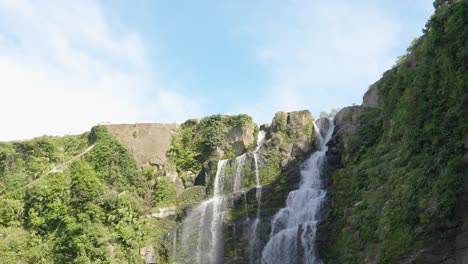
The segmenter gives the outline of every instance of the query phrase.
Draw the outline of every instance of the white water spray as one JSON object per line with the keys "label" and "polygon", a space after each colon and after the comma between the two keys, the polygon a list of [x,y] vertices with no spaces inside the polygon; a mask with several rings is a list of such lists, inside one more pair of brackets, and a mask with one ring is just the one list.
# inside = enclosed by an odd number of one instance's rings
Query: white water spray
{"label": "white water spray", "polygon": [[270,239],[263,249],[261,263],[266,264],[300,263],[309,264],[316,264],[323,263],[318,258],[315,251],[315,244],[317,224],[320,219],[320,208],[327,192],[323,188],[320,176],[321,168],[323,164],[326,152],[328,148],[326,145],[332,136],[333,130],[333,124],[331,120],[327,120],[330,126],[323,138],[318,127],[314,124],[315,133],[318,137],[318,149],[305,161],[301,170],[301,181],[300,188],[289,193],[286,204],[286,207],[281,209],[273,218]]}
{"label": "white water spray", "polygon": [[242,171],[243,167],[245,163],[246,154],[242,154],[242,155],[236,158],[236,170],[234,175],[234,179],[233,192],[241,192],[243,189],[243,179],[244,179]]}
{"label": "white water spray", "polygon": [[258,151],[262,146],[265,139],[265,131],[260,131],[258,135],[257,146],[253,152],[254,162],[255,168],[256,192],[257,208],[256,217],[250,229],[249,242],[248,248],[249,258],[249,262],[253,264],[258,262],[260,258],[259,240],[260,242],[259,235],[260,211],[262,199],[262,186],[260,182],[259,170]]}
{"label": "white water spray", "polygon": [[[230,194],[243,192],[243,168],[245,163],[246,153],[234,159],[218,161],[217,170],[214,181],[214,186],[213,197],[203,202],[191,211],[185,220],[182,228],[181,237],[181,243],[185,252],[178,252],[176,262],[185,263],[208,264],[213,264],[222,263],[223,242],[222,235],[223,223],[226,215]],[[257,153],[264,141],[265,131],[260,131],[258,137],[256,149],[252,152],[255,162],[255,171],[257,194],[257,220],[259,216],[259,210],[261,198],[261,188],[258,170],[258,158]],[[231,168],[235,168],[234,173],[226,173],[227,165]]]}

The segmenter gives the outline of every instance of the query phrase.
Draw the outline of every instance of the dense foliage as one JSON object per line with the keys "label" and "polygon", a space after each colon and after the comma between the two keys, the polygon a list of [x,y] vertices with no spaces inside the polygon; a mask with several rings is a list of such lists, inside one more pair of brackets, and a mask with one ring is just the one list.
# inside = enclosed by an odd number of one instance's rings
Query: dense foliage
{"label": "dense foliage", "polygon": [[231,158],[235,157],[228,134],[233,129],[237,129],[244,131],[251,128],[256,136],[258,133],[258,128],[249,115],[241,114],[236,116],[214,115],[206,117],[200,120],[189,120],[182,124],[179,130],[174,137],[168,155],[176,167],[179,172],[183,172],[190,171],[195,173],[199,172],[204,162],[208,160],[216,157],[216,150],[222,151],[224,155],[217,158]]}
{"label": "dense foliage", "polygon": [[[140,263],[139,249],[144,246],[154,246],[157,251],[161,244],[161,239],[168,227],[175,225],[172,219],[161,220],[141,217],[153,207],[161,206],[160,199],[167,199],[161,191],[162,185],[157,183],[158,172],[153,169],[137,170],[135,163],[126,147],[120,143],[107,131],[106,127],[96,126],[91,132],[78,136],[67,136],[62,138],[42,137],[29,141],[0,143],[1,170],[0,225],[0,263],[117,263]],[[71,159],[90,146],[94,147],[83,157],[74,159],[63,172],[47,173],[57,164]],[[194,196],[187,193],[188,199]]]}
{"label": "dense foliage", "polygon": [[88,146],[88,133],[77,136],[53,137],[44,136],[27,141],[11,142],[0,142],[0,195],[10,191],[17,190],[51,170],[54,166],[67,160],[83,151]]}
{"label": "dense foliage", "polygon": [[454,236],[449,230],[461,225],[462,220],[458,207],[468,204],[468,182],[466,178],[468,163],[466,152],[467,120],[468,88],[468,1],[436,1],[437,10],[428,23],[424,35],[415,41],[395,67],[384,74],[383,78],[373,86],[378,91],[381,108],[363,111],[361,118],[362,127],[349,138],[348,146],[342,150],[342,162],[344,167],[333,174],[334,189],[331,198],[333,212],[327,227],[331,230],[329,243],[322,248],[326,259],[332,263],[339,258],[345,263],[361,263],[372,260],[378,263],[393,263],[405,255],[412,254],[427,243]]}

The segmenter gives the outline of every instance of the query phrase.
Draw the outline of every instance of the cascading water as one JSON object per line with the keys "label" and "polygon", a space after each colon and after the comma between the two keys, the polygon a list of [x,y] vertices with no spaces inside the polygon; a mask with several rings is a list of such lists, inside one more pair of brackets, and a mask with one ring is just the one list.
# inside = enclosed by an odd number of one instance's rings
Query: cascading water
{"label": "cascading water", "polygon": [[177,255],[178,259],[176,259],[176,263],[196,263],[200,264],[211,263],[219,263],[221,257],[218,253],[222,251],[222,242],[220,240],[222,225],[226,212],[227,207],[227,203],[223,193],[225,191],[225,168],[228,162],[227,160],[218,160],[217,171],[214,183],[214,194],[212,198],[203,202],[197,207],[192,210],[185,221],[182,230],[181,242],[184,246],[181,253]]}
{"label": "cascading water", "polygon": [[258,156],[257,152],[261,147],[262,146],[265,139],[265,131],[260,131],[258,135],[257,143],[257,147],[256,148],[252,153],[253,153],[255,168],[256,191],[257,207],[257,215],[256,217],[258,220],[259,216],[259,211],[261,203],[262,190],[262,186],[260,182],[259,171],[259,167]]}
{"label": "cascading water", "polygon": [[234,178],[233,192],[241,192],[243,188],[243,178],[242,169],[245,163],[246,154],[244,154],[236,158],[236,169],[235,173]]}
{"label": "cascading water", "polygon": [[252,225],[250,232],[250,236],[248,250],[250,263],[258,263],[260,258],[259,239],[259,233],[258,231],[260,219],[260,212],[262,196],[262,186],[260,182],[259,172],[258,155],[257,153],[261,146],[262,146],[265,139],[265,131],[260,131],[258,137],[257,142],[257,146],[253,153],[255,169],[256,191],[257,208],[256,217]]}
{"label": "cascading water", "polygon": [[[242,172],[245,162],[246,154],[244,154],[232,160],[219,160],[217,166],[217,170],[214,181],[214,188],[213,197],[203,202],[191,211],[185,220],[182,229],[180,241],[183,246],[178,252],[175,258],[175,263],[180,263],[213,264],[222,263],[223,242],[222,233],[223,224],[229,204],[230,196],[234,193],[238,193],[243,191],[243,182],[244,176]],[[258,159],[257,152],[263,143],[265,132],[260,130],[257,142],[257,147],[252,153],[254,157],[255,165],[255,172],[257,192],[257,220],[259,217],[259,209],[261,201],[261,188],[258,170]],[[235,168],[234,173],[226,173],[226,167]]]}
{"label": "cascading water", "polygon": [[270,239],[263,249],[261,264],[275,264],[294,263],[315,264],[322,263],[320,259],[316,256],[315,247],[316,230],[320,215],[320,208],[327,192],[323,188],[320,176],[321,168],[323,164],[326,152],[328,148],[326,145],[330,139],[333,132],[333,121],[326,119],[329,123],[329,127],[323,138],[315,123],[314,125],[315,131],[318,136],[318,149],[303,164],[301,170],[301,183],[299,189],[289,193],[286,204],[286,207],[281,209],[273,218]]}

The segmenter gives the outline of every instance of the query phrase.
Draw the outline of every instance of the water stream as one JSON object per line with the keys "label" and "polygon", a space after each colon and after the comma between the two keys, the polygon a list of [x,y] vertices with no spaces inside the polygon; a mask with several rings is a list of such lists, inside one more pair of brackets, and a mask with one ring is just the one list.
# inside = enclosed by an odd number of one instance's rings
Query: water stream
{"label": "water stream", "polygon": [[300,263],[309,264],[319,264],[323,262],[317,257],[315,244],[317,224],[320,220],[320,209],[326,193],[320,177],[321,170],[328,148],[326,145],[330,139],[333,132],[333,121],[326,119],[329,123],[329,128],[323,138],[318,127],[314,124],[315,131],[318,136],[318,149],[303,164],[301,170],[301,183],[299,189],[289,193],[286,204],[286,207],[281,209],[274,217],[272,221],[270,239],[263,249],[261,264],[268,264]]}
{"label": "water stream", "polygon": [[[180,238],[180,242],[183,249],[175,257],[175,263],[181,263],[212,264],[222,263],[223,241],[223,223],[228,209],[231,194],[243,192],[243,180],[244,176],[242,172],[246,158],[246,153],[240,156],[230,160],[219,160],[217,166],[217,170],[214,181],[213,197],[203,202],[191,211],[184,221]],[[263,143],[265,134],[264,131],[260,131],[257,142],[257,148],[251,153],[254,157],[255,165],[257,207],[257,214],[256,221],[258,226],[259,210],[261,203],[261,188],[258,169],[258,159],[257,152]],[[226,167],[234,168],[234,172],[229,172]]]}
{"label": "water stream", "polygon": [[262,146],[265,139],[265,131],[260,131],[258,136],[256,149],[253,151],[254,163],[255,167],[256,193],[257,206],[256,217],[254,220],[250,230],[248,250],[249,256],[249,262],[252,264],[259,263],[261,251],[259,243],[260,241],[259,234],[260,213],[262,198],[262,186],[260,182],[258,154],[257,153],[261,146]]}

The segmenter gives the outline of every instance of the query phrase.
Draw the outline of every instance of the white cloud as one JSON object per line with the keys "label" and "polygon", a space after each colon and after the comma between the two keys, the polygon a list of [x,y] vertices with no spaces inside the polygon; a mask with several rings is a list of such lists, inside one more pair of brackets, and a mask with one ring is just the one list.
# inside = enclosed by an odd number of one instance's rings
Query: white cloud
{"label": "white cloud", "polygon": [[93,125],[101,121],[120,122],[152,121],[167,122],[182,121],[188,113],[192,114],[198,110],[197,103],[167,90],[154,75],[155,70],[146,60],[145,46],[140,36],[134,32],[114,33],[97,2],[91,0],[69,1],[48,1],[0,0],[0,95],[0,122],[2,126],[0,133],[0,140],[22,139],[47,134],[79,133],[87,130]]}
{"label": "white cloud", "polygon": [[323,110],[329,110],[334,107],[341,107],[361,102],[362,96],[370,84],[378,80],[382,73],[393,65],[394,61],[391,52],[400,42],[399,35],[403,29],[400,19],[386,9],[384,5],[379,6],[370,1],[322,1],[297,0],[293,1],[269,1],[252,10],[246,24],[247,32],[255,42],[255,53],[258,60],[270,75],[270,84],[264,88],[265,95],[262,102],[266,107],[248,112],[258,119],[268,121],[275,111],[309,109],[316,115]]}

